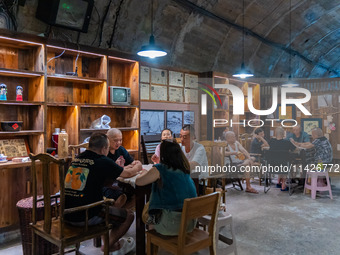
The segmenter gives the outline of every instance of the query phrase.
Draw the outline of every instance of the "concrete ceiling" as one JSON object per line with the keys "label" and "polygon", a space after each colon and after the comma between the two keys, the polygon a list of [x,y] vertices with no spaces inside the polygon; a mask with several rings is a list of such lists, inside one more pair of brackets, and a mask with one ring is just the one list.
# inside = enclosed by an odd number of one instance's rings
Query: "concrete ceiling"
{"label": "concrete ceiling", "polygon": [[[336,0],[291,0],[291,7],[289,0],[245,0],[245,7],[244,26],[246,31],[244,53],[246,66],[253,71],[256,77],[288,77],[290,72],[290,56],[292,77],[307,78],[340,77],[340,2]],[[165,57],[154,61],[158,64],[200,72],[207,71],[216,71],[231,74],[240,68],[242,60],[242,0],[154,0],[154,34],[156,43],[163,47],[169,54]],[[53,27],[48,36],[58,39],[97,47],[114,49],[135,55],[142,45],[148,44],[151,28],[151,0],[95,0],[95,6],[92,15],[88,33],[81,33],[78,39],[78,32]],[[34,17],[38,0],[26,0],[25,6],[18,6],[15,14],[18,26],[17,31],[38,34],[46,32],[47,25]],[[151,62],[147,58],[142,61]],[[291,34],[289,27],[291,19]]]}

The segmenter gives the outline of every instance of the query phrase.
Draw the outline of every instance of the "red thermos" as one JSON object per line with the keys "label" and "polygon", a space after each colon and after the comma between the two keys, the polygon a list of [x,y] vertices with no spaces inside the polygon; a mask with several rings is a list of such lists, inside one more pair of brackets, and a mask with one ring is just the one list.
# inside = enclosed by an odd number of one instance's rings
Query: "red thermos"
{"label": "red thermos", "polygon": [[55,128],[55,132],[52,135],[52,147],[55,148],[56,148],[56,153],[58,153],[58,141],[60,130],[60,128]]}

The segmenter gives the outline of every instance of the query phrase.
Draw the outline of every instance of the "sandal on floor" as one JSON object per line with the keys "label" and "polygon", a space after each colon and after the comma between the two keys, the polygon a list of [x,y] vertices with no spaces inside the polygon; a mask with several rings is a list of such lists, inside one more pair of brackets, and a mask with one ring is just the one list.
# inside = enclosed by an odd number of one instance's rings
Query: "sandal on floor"
{"label": "sandal on floor", "polygon": [[250,189],[246,189],[245,192],[251,193],[258,194],[258,191],[256,189],[252,188]]}
{"label": "sandal on floor", "polygon": [[127,254],[132,251],[135,247],[136,245],[135,240],[131,237],[127,237],[129,238],[122,238],[118,241],[121,243],[121,247],[120,249],[109,253],[111,255],[123,255]]}

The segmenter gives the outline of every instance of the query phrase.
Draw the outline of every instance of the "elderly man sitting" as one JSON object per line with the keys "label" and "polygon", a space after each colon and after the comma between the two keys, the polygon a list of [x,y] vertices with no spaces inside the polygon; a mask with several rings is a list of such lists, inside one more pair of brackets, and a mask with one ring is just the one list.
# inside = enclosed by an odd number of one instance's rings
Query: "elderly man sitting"
{"label": "elderly man sitting", "polygon": [[[235,133],[231,131],[229,131],[225,133],[227,144],[227,148],[225,154],[227,156],[225,160],[227,162],[225,163],[230,163],[239,166],[250,166],[253,162],[250,157],[250,155],[246,150],[236,139]],[[250,175],[249,171],[246,171],[245,173],[246,187],[245,191],[251,193],[258,193],[257,189],[252,188],[250,182]]]}
{"label": "elderly man sitting", "polygon": [[[312,130],[312,136],[313,140],[312,142],[300,143],[296,142],[292,139],[290,140],[295,146],[304,148],[309,149],[315,149],[315,151],[313,163],[315,164],[320,163],[327,164],[332,163],[333,157],[333,152],[332,147],[330,143],[327,138],[323,135],[323,131],[319,128],[316,128]],[[318,185],[321,186],[325,185],[325,184],[322,180],[318,180]]]}
{"label": "elderly man sitting", "polygon": [[290,140],[292,138],[295,142],[302,143],[310,142],[310,138],[308,134],[305,132],[301,130],[301,126],[299,125],[297,125],[292,128],[292,133],[288,133],[286,139],[286,140]]}
{"label": "elderly man sitting", "polygon": [[328,163],[332,163],[333,155],[333,153],[331,145],[327,138],[323,135],[323,131],[319,128],[317,128],[312,130],[312,135],[313,141],[311,142],[300,143],[296,142],[292,139],[289,140],[296,146],[308,149],[315,148],[314,163],[323,163],[327,164]]}

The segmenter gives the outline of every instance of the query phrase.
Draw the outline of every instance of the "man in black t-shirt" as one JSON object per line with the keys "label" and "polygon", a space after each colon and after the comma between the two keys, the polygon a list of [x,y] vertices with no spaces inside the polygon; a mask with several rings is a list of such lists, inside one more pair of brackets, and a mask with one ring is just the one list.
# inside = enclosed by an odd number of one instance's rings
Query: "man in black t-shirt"
{"label": "man in black t-shirt", "polygon": [[[89,142],[89,149],[79,155],[72,163],[65,177],[65,208],[71,208],[79,206],[86,205],[102,200],[103,198],[102,190],[105,180],[110,179],[115,179],[123,174],[125,170],[106,156],[109,150],[109,141],[107,135],[98,133],[92,135]],[[133,212],[125,209],[116,209],[110,206],[110,222],[116,226],[110,233],[110,251],[119,250],[124,243],[118,240],[125,234],[133,222],[134,216]],[[89,210],[89,218],[88,225],[94,225],[99,224],[105,221],[105,216],[102,211],[102,207],[96,207]],[[85,211],[82,212],[74,213],[65,215],[65,219],[71,224],[77,226],[85,226]]]}

